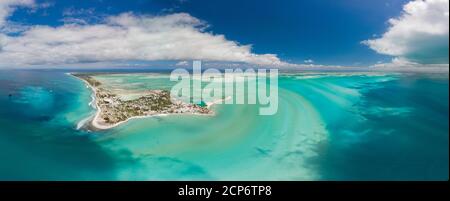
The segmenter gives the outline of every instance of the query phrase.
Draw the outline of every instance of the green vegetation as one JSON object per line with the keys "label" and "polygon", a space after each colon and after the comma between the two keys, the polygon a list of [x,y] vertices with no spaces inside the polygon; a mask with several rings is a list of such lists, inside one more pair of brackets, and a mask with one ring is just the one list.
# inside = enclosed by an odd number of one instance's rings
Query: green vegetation
{"label": "green vegetation", "polygon": [[113,124],[124,121],[130,118],[138,116],[143,116],[161,114],[181,113],[202,114],[208,114],[212,112],[207,108],[207,104],[203,101],[199,104],[190,104],[172,100],[168,90],[151,90],[144,96],[131,100],[122,100],[116,95],[107,90],[100,87],[101,83],[93,78],[92,74],[75,74],[73,75],[79,78],[85,80],[88,84],[92,86],[96,93],[96,103],[101,111],[100,116],[101,123],[106,124]]}

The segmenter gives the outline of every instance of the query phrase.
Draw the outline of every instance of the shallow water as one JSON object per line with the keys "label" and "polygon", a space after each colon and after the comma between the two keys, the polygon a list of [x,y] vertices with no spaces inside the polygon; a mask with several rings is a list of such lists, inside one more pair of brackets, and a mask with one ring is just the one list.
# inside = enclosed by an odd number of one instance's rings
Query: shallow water
{"label": "shallow water", "polygon": [[[449,133],[448,76],[404,74],[324,73],[292,74],[279,77],[279,105],[277,114],[272,116],[258,116],[258,105],[219,105],[214,107],[217,115],[213,117],[186,115],[136,119],[108,131],[96,132],[77,129],[80,121],[92,115],[96,111],[88,104],[91,100],[91,92],[84,83],[62,71],[42,70],[0,70],[0,132],[0,180],[448,180],[448,137]],[[132,90],[171,88],[166,74],[136,74],[132,75],[98,75],[106,85]]]}

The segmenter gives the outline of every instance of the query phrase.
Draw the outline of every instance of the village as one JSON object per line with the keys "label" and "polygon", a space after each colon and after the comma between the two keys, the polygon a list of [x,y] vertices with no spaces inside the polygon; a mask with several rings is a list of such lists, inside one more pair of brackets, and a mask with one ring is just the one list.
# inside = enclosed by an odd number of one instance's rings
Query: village
{"label": "village", "polygon": [[93,78],[92,75],[86,74],[75,74],[73,75],[87,82],[92,89],[94,89],[96,106],[98,111],[96,116],[93,120],[93,125],[101,125],[105,126],[114,125],[134,117],[139,117],[169,114],[212,114],[212,111],[203,104],[199,104],[187,103],[171,98],[169,90],[149,90],[146,95],[132,100],[123,100],[117,95],[101,87],[101,83]]}

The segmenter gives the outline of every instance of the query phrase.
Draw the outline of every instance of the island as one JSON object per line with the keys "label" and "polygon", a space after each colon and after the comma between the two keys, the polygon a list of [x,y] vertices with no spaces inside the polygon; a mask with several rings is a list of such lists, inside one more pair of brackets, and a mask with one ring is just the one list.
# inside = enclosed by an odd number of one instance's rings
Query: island
{"label": "island", "polygon": [[209,109],[210,104],[199,104],[187,103],[171,98],[169,90],[149,90],[141,97],[131,100],[123,100],[116,94],[102,87],[102,83],[94,78],[94,74],[82,73],[71,73],[69,74],[82,80],[93,90],[95,102],[95,107],[97,111],[95,115],[87,126],[92,129],[99,130],[109,129],[117,126],[131,119],[156,116],[162,116],[172,114],[185,114],[208,115],[212,115],[213,111]]}

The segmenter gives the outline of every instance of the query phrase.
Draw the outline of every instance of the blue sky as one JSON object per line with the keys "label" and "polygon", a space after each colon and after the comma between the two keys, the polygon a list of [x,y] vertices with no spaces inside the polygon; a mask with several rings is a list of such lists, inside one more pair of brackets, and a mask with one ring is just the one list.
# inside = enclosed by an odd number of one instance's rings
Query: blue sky
{"label": "blue sky", "polygon": [[[224,43],[231,41],[236,42],[237,46],[251,45],[250,53],[262,58],[237,59],[237,61],[264,63],[262,59],[274,60],[271,54],[284,63],[353,66],[368,66],[380,63],[389,63],[394,58],[411,62],[421,62],[409,55],[417,55],[416,51],[410,54],[394,51],[383,51],[379,44],[385,45],[385,41],[364,43],[362,41],[379,38],[383,36],[393,25],[388,22],[390,18],[400,18],[404,13],[403,6],[410,1],[404,0],[347,0],[343,1],[327,0],[313,0],[309,1],[287,0],[278,1],[268,0],[140,0],[134,1],[118,0],[36,0],[33,6],[19,6],[14,12],[10,12],[8,19],[9,24],[18,24],[24,26],[26,31],[27,26],[43,25],[50,27],[60,27],[70,23],[77,23],[81,26],[100,24],[109,16],[116,16],[131,11],[133,16],[166,16],[181,13],[187,13],[188,17],[203,21],[199,24],[189,22],[189,26],[199,27],[199,32],[210,34],[214,36],[224,35],[225,39]],[[448,26],[444,26],[444,32],[440,34],[447,38],[447,45],[438,49],[448,53]],[[439,59],[429,59],[424,61],[434,63],[448,63],[448,57],[444,58],[440,55]],[[188,60],[190,56],[184,55],[173,57],[162,57],[168,60]],[[16,32],[5,33],[5,37],[11,38],[15,36],[27,35],[20,31]],[[448,23],[448,7],[447,16],[443,21]],[[73,19],[84,20],[75,22]],[[226,61],[234,60],[227,57]],[[214,59],[219,57],[210,56]]]}

